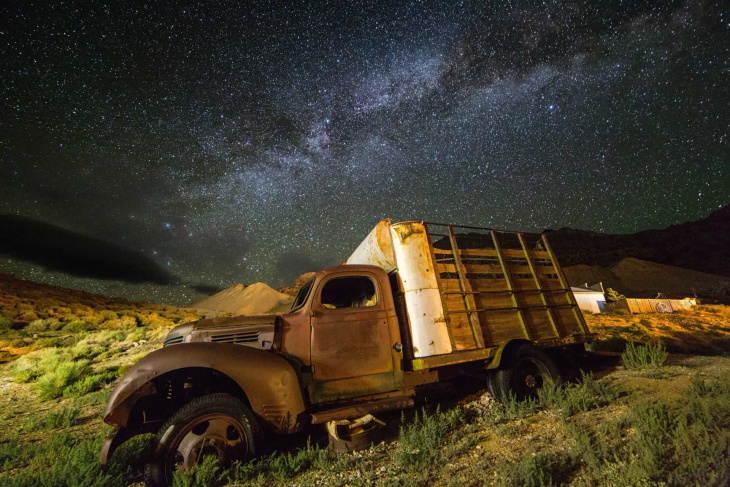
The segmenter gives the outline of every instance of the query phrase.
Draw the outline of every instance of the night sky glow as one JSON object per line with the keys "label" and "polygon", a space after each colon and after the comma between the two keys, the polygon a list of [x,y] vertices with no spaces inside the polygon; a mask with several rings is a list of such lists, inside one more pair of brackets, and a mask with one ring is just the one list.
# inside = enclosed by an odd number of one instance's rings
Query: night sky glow
{"label": "night sky glow", "polygon": [[3,60],[0,111],[0,213],[26,217],[122,245],[151,259],[181,283],[173,286],[79,277],[0,253],[0,270],[24,278],[137,299],[183,304],[201,296],[201,286],[226,287],[236,282],[284,285],[303,272],[342,262],[381,218],[413,219],[525,230],[570,227],[623,234],[701,218],[730,201],[730,4],[721,1],[639,2],[617,0],[597,2],[368,2],[354,7],[345,2],[274,4],[270,2],[136,2],[16,2],[0,7],[0,50]]}

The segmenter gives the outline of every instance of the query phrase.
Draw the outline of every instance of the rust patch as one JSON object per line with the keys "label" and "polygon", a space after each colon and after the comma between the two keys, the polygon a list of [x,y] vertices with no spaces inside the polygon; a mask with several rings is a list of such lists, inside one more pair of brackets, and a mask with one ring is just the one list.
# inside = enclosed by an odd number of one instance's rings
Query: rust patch
{"label": "rust patch", "polygon": [[439,323],[443,325],[447,325],[445,317],[443,315],[437,316],[439,317],[434,318],[434,323],[437,324]]}
{"label": "rust patch", "polygon": [[420,235],[424,233],[424,228],[420,222],[415,222],[413,223],[406,223],[397,225],[393,227],[399,238],[404,244],[411,236],[416,235]]}
{"label": "rust patch", "polygon": [[390,233],[391,219],[384,219],[378,224],[376,232],[376,238],[378,246],[385,255],[385,256],[391,263],[395,263],[395,258]]}

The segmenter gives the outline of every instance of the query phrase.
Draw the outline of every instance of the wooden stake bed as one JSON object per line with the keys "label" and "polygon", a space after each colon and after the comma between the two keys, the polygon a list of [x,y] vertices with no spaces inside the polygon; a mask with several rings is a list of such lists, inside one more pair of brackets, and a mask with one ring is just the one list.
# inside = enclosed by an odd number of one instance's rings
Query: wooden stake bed
{"label": "wooden stake bed", "polygon": [[546,347],[591,341],[591,336],[568,283],[544,235],[501,231],[472,227],[425,223],[433,262],[453,350],[452,354],[412,359],[412,368],[416,370],[464,362],[461,355],[469,356],[492,357],[498,347],[514,339],[524,339]]}

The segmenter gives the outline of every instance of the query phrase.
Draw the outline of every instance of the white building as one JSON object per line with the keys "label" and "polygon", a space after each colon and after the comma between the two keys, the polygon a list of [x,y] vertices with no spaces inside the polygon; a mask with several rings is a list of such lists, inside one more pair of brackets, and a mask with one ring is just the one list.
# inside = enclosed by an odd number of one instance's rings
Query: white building
{"label": "white building", "polygon": [[590,286],[586,283],[582,286],[574,287],[570,287],[576,299],[576,301],[580,309],[585,311],[589,311],[593,313],[601,313],[606,311],[605,300],[605,292],[601,282]]}

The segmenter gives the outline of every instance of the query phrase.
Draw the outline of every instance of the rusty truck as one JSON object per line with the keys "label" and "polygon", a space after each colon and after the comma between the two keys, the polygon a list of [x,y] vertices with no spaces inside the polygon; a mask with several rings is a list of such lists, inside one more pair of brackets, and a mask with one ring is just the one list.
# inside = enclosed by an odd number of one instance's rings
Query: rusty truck
{"label": "rusty truck", "polygon": [[344,264],[319,271],[300,288],[289,312],[283,314],[204,319],[172,328],[160,349],[152,352],[130,368],[117,385],[106,408],[104,422],[117,427],[102,447],[101,462],[105,465],[119,445],[134,435],[156,433],[153,452],[145,472],[148,485],[167,485],[177,469],[188,469],[206,455],[216,455],[223,464],[236,459],[244,461],[259,454],[268,436],[293,433],[329,423],[412,406],[419,387],[467,375],[482,379],[495,397],[535,395],[546,381],[561,381],[561,364],[578,355],[592,336],[545,235],[414,221],[394,223],[385,218],[371,231]]}

